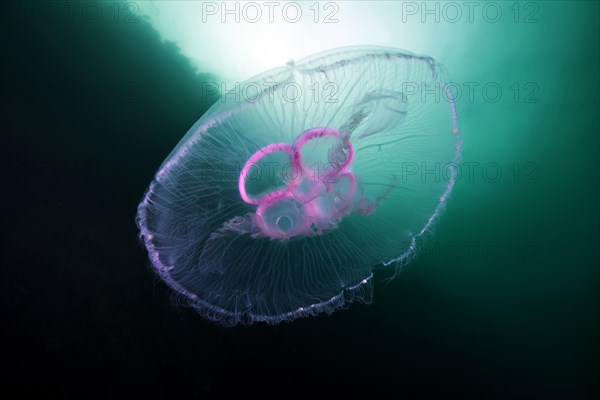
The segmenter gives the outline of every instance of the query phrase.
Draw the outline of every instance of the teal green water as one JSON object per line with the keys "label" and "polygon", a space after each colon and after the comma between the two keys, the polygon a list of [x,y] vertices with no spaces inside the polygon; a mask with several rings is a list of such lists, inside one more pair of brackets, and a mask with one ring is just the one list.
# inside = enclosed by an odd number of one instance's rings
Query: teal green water
{"label": "teal green water", "polygon": [[599,158],[599,8],[596,2],[545,2],[540,4],[539,22],[532,24],[481,24],[445,54],[448,68],[458,82],[497,83],[503,94],[498,102],[486,101],[483,92],[476,89],[474,102],[460,101],[460,125],[464,140],[464,161],[473,163],[474,178],[464,177],[456,187],[452,201],[440,223],[435,236],[414,268],[398,284],[402,303],[414,304],[419,295],[407,280],[417,279],[432,303],[417,302],[419,317],[450,326],[455,337],[443,341],[445,349],[456,354],[481,331],[490,333],[490,340],[482,346],[490,350],[489,354],[474,353],[462,355],[475,364],[514,363],[515,375],[527,368],[538,368],[541,374],[558,360],[564,364],[584,366],[575,376],[556,377],[557,385],[572,380],[584,382],[597,366],[597,351],[599,288],[598,250]]}
{"label": "teal green water", "polygon": [[[458,183],[450,206],[439,224],[435,238],[410,274],[420,275],[428,295],[435,299],[428,305],[420,304],[420,313],[446,320],[458,337],[445,342],[452,352],[471,340],[471,329],[493,333],[493,340],[486,344],[493,352],[489,357],[505,361],[502,351],[522,356],[514,359],[515,373],[529,366],[552,365],[558,358],[563,363],[593,367],[598,330],[599,279],[598,256],[599,71],[598,2],[545,2],[540,4],[539,24],[518,25],[508,22],[499,25],[481,24],[464,42],[456,44],[457,52],[464,46],[469,50],[460,57],[448,56],[447,67],[459,82],[497,82],[504,92],[498,102],[485,101],[481,92],[475,91],[475,101],[460,104],[460,123],[464,141],[464,162],[475,162],[473,182],[466,177]],[[502,175],[495,183],[495,166],[483,174],[483,167],[492,163],[499,165]],[[481,360],[482,354],[465,355],[475,363]],[[398,284],[405,290],[410,290],[408,282]],[[444,303],[444,311],[436,307]],[[580,378],[585,379],[585,367]]]}
{"label": "teal green water", "polygon": [[[456,24],[448,21],[453,16],[443,3],[411,3],[420,11],[402,16],[407,6],[399,2],[340,2],[340,23],[315,51],[335,45],[372,44],[390,45],[433,56],[442,63],[461,94],[458,104],[459,124],[464,142],[462,174],[446,212],[419,257],[396,281],[376,289],[376,302],[367,312],[390,323],[389,329],[402,330],[408,322],[436,327],[443,336],[436,342],[442,350],[482,368],[506,368],[513,364],[515,382],[525,375],[523,371],[538,370],[530,386],[544,385],[545,367],[559,363],[577,365],[577,373],[555,378],[557,387],[586,393],[590,388],[584,384],[597,369],[596,352],[600,276],[598,268],[599,205],[599,7],[597,2],[491,2],[492,8],[477,2],[470,22],[466,3],[457,3],[464,14]],[[186,45],[193,35],[169,30],[167,21],[178,13],[164,10],[152,18],[165,35],[181,42],[184,53],[195,53]],[[351,35],[347,19],[363,13],[371,28],[370,32],[359,25]],[[261,36],[256,49],[277,47],[277,37]],[[218,37],[230,46],[207,52],[216,59],[225,58],[229,48],[237,44]],[[227,80],[236,69],[226,64],[214,72]],[[435,15],[424,15],[423,8],[437,9],[441,20],[435,22]],[[478,339],[486,341],[465,352],[465,348]],[[503,18],[494,18],[498,8]],[[250,56],[248,64],[259,62]],[[273,52],[263,52],[272,60]],[[232,30],[240,27],[230,23]]]}
{"label": "teal green water", "polygon": [[[106,398],[157,397],[215,398],[277,389],[279,394],[300,393],[306,397],[366,394],[411,399],[595,398],[599,391],[600,282],[599,261],[600,7],[598,2],[498,2],[506,18],[494,24],[477,17],[473,23],[402,22],[398,2],[339,2],[340,24],[327,27],[327,34],[314,41],[308,22],[303,25],[305,36],[287,37],[286,31],[253,47],[252,37],[266,26],[258,24],[242,38],[221,27],[213,33],[178,1],[179,19],[186,15],[200,33],[192,44],[163,42],[157,21],[141,18],[126,24],[127,9],[123,2],[117,15],[113,3],[98,3],[104,12],[97,23],[81,17],[56,17],[39,5],[59,2],[5,3],[0,14],[8,34],[1,37],[7,71],[3,76],[3,167],[6,236],[1,289],[4,315],[1,339],[11,371],[3,376],[13,388],[68,398],[88,398],[90,390]],[[213,326],[191,311],[173,305],[169,290],[149,270],[146,252],[138,242],[134,217],[137,205],[157,168],[193,123],[217,100],[201,91],[207,80],[249,78],[240,71],[258,67],[256,55],[268,53],[269,68],[285,62],[292,52],[304,52],[310,43],[327,47],[357,44],[380,44],[435,56],[463,91],[458,103],[459,123],[464,143],[462,174],[445,213],[417,259],[389,284],[386,272],[378,272],[374,303],[288,324],[228,329]],[[234,66],[225,55],[232,53],[234,48],[246,55]],[[170,19],[172,30],[185,32],[183,21]],[[516,4],[521,13],[516,23],[511,8]],[[141,3],[155,8],[168,3]],[[522,21],[532,10],[534,21]],[[472,100],[464,91],[473,86]],[[497,87],[503,94],[495,101]]]}

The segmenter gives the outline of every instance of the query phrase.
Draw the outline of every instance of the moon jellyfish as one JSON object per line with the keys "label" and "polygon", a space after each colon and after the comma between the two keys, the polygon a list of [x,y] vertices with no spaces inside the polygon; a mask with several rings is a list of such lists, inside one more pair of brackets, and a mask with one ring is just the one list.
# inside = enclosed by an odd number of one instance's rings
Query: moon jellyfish
{"label": "moon jellyfish", "polygon": [[327,51],[261,74],[229,90],[192,127],[162,164],[139,206],[136,220],[155,272],[191,306],[203,316],[222,325],[249,324],[260,321],[273,324],[323,312],[330,313],[354,301],[371,302],[373,270],[378,267],[397,271],[414,257],[424,237],[444,209],[457,178],[457,164],[462,153],[453,97],[436,60],[395,49],[375,47],[350,47]]}

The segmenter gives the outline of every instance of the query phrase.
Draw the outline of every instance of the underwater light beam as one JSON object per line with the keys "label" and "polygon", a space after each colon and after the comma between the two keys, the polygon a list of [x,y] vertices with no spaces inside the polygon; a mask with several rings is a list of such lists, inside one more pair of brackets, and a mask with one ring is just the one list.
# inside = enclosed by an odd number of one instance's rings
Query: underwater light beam
{"label": "underwater light beam", "polygon": [[140,12],[145,15],[165,40],[174,42],[180,47],[183,54],[192,60],[200,72],[208,72],[218,76],[230,87],[235,82],[239,82],[270,68],[274,65],[281,65],[289,59],[299,59],[323,50],[345,46],[374,44],[409,49],[434,56],[439,52],[440,26],[425,26],[416,17],[400,23],[403,13],[402,2],[333,2],[329,1],[309,2],[250,2],[246,1],[214,2],[163,1],[159,2],[139,2]]}

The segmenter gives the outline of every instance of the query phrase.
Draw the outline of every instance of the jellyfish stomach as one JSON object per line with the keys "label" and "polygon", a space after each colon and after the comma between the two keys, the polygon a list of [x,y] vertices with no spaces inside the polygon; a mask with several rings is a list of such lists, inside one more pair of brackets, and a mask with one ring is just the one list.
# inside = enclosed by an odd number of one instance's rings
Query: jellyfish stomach
{"label": "jellyfish stomach", "polygon": [[[293,145],[282,143],[270,144],[260,149],[249,158],[240,174],[239,183],[240,198],[245,202],[257,206],[254,220],[260,231],[259,236],[285,240],[295,236],[306,235],[314,235],[336,228],[344,216],[355,211],[364,214],[370,214],[374,208],[364,206],[373,203],[362,198],[362,190],[357,189],[357,176],[349,169],[355,155],[350,141],[336,130],[328,128],[313,128],[300,135]],[[250,168],[262,158],[274,152],[283,152],[289,155],[292,165],[304,177],[296,181],[286,182],[285,187],[272,191],[257,198],[250,198],[245,189],[245,178]],[[308,141],[330,135],[339,140],[338,146],[328,152],[328,162],[336,166],[333,173],[328,174],[327,179],[315,179],[305,178],[311,174],[303,161],[302,149]]]}
{"label": "jellyfish stomach", "polygon": [[[298,191],[299,187],[305,189],[304,185],[292,187],[267,200],[257,208],[255,221],[259,228],[262,236],[274,239],[287,239],[297,236],[305,235],[312,236],[336,228],[344,216],[352,212],[355,208],[353,207],[354,185],[348,185],[345,189],[349,191],[342,193],[342,189],[331,184],[325,184],[321,182],[315,182],[308,192],[304,190]],[[356,178],[350,173],[346,173],[345,176],[352,176],[352,179],[345,178],[354,183]],[[339,182],[335,182],[336,186],[339,186]]]}

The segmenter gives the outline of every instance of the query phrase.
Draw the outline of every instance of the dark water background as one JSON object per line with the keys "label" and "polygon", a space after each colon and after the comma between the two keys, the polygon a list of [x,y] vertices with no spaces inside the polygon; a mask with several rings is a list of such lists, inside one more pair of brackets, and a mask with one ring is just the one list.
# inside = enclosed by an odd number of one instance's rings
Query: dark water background
{"label": "dark water background", "polygon": [[148,22],[124,23],[107,18],[93,24],[78,17],[54,18],[36,8],[40,3],[2,3],[1,7],[1,122],[3,231],[1,297],[2,386],[22,393],[75,398],[214,398],[247,393],[314,397],[388,393],[400,399],[592,398],[599,393],[599,164],[599,6],[595,1],[545,9],[550,23],[530,36],[516,36],[507,31],[492,39],[515,57],[496,60],[494,46],[481,37],[480,60],[465,60],[461,70],[482,80],[491,66],[504,72],[507,83],[526,75],[538,85],[537,102],[474,103],[461,106],[466,162],[500,165],[501,180],[477,168],[473,180],[461,179],[452,201],[421,257],[390,285],[377,284],[373,305],[352,305],[349,310],[272,327],[261,325],[227,329],[207,323],[190,310],[173,307],[169,290],[149,270],[146,253],[138,241],[134,219],[136,207],[158,166],[187,130],[216,99],[206,98],[200,84],[216,77],[198,73],[173,43],[164,43]]}

